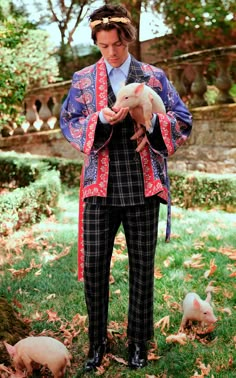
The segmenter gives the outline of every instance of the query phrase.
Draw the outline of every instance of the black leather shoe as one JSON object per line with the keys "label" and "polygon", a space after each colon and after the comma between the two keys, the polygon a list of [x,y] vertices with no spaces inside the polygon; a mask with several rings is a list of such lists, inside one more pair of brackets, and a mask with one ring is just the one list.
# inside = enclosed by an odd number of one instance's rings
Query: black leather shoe
{"label": "black leather shoe", "polygon": [[105,352],[106,352],[107,348],[107,340],[103,340],[100,344],[91,344],[90,347],[88,354],[88,358],[84,366],[84,370],[87,372],[94,370],[101,365],[102,360]]}
{"label": "black leather shoe", "polygon": [[147,365],[147,346],[145,342],[141,342],[143,343],[130,343],[128,349],[128,364],[129,368],[133,369],[137,369],[142,368]]}

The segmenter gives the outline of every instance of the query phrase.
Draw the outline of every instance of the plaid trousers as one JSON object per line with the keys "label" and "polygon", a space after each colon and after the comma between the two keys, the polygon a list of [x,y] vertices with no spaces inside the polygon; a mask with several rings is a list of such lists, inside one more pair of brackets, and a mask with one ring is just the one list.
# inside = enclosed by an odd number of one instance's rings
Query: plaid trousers
{"label": "plaid trousers", "polygon": [[153,335],[153,296],[154,274],[154,260],[157,241],[157,235],[159,212],[159,201],[158,197],[152,197],[146,204],[134,206],[104,206],[100,204],[96,204],[86,203],[84,213],[84,243],[85,250],[84,273],[85,297],[87,306],[89,321],[89,337],[90,343],[100,343],[107,334],[108,308],[109,300],[109,286],[110,264],[115,237],[119,227],[122,224],[124,228],[128,252],[129,264],[129,291],[128,324],[127,334],[129,341],[136,342],[149,341]]}

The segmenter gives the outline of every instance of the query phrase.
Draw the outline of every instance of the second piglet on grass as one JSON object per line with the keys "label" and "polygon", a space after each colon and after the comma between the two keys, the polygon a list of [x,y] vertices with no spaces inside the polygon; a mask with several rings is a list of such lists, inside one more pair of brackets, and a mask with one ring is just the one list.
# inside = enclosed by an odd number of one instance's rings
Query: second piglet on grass
{"label": "second piglet on grass", "polygon": [[[166,110],[161,98],[152,88],[148,86],[144,83],[134,83],[128,84],[124,86],[118,91],[117,96],[116,102],[113,108],[123,108],[128,107],[131,111],[137,107],[141,107],[143,112],[142,118],[144,119],[147,130],[151,127],[151,119],[153,113],[160,113],[165,114]],[[139,119],[135,119],[136,122],[140,124]]]}
{"label": "second piglet on grass", "polygon": [[13,346],[5,342],[4,343],[7,350],[12,360],[14,366],[17,371],[22,371],[27,370],[28,375],[32,375],[33,368],[32,364],[35,363],[47,367],[52,373],[54,378],[59,378],[64,377],[65,372],[67,367],[70,366],[70,359],[71,357],[65,345],[56,339],[50,337],[42,336],[37,336],[35,337],[28,337],[19,341]]}
{"label": "second piglet on grass", "polygon": [[183,330],[189,320],[197,321],[201,323],[201,327],[205,324],[209,325],[214,323],[218,320],[217,319],[214,314],[210,302],[210,297],[209,292],[206,299],[202,300],[199,295],[193,292],[189,292],[184,299],[183,304],[183,315],[181,324],[180,329]]}

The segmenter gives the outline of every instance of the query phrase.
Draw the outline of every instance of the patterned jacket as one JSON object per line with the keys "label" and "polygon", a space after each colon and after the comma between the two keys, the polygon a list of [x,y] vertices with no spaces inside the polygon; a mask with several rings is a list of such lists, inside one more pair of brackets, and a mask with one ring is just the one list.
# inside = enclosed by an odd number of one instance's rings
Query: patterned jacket
{"label": "patterned jacket", "polygon": [[[99,111],[108,105],[108,89],[106,67],[102,57],[97,63],[82,70],[74,74],[70,91],[62,107],[61,116],[61,128],[62,132],[71,145],[86,155],[84,170],[84,182],[81,183],[83,187],[83,198],[91,196],[106,196],[109,170],[109,152],[108,145],[111,135],[110,135],[105,143],[99,147],[94,145],[95,134]],[[130,71],[128,79],[129,82],[146,82],[159,94],[163,101],[167,111],[166,115],[158,114],[160,129],[158,134],[154,132],[149,138],[150,144],[140,153],[143,168],[145,191],[146,197],[159,193],[159,195],[166,203],[167,199],[167,193],[166,178],[164,173],[164,162],[165,158],[173,154],[176,150],[187,138],[191,131],[191,115],[162,70],[153,66],[139,62],[132,57]],[[159,143],[161,150],[158,147],[158,140],[162,139],[165,143]]]}
{"label": "patterned jacket", "polygon": [[[95,136],[99,112],[105,107],[110,106],[108,92],[108,79],[104,60],[102,57],[97,63],[74,73],[71,87],[67,97],[62,106],[60,123],[62,132],[74,148],[85,154],[85,161],[80,186],[80,208],[84,207],[82,202],[85,198],[95,196],[106,197],[109,177],[109,143],[114,129],[111,127],[106,139],[97,143]],[[140,153],[143,173],[144,187],[144,197],[150,197],[157,194],[162,202],[168,203],[168,180],[166,168],[166,158],[174,153],[185,141],[190,134],[192,126],[192,118],[190,113],[174,88],[162,70],[153,66],[138,61],[132,56],[127,82],[145,82],[155,90],[161,97],[166,109],[166,115],[158,114],[157,121],[153,132],[148,136],[149,142]],[[82,250],[84,245],[80,242]],[[79,233],[83,232],[81,228]]]}

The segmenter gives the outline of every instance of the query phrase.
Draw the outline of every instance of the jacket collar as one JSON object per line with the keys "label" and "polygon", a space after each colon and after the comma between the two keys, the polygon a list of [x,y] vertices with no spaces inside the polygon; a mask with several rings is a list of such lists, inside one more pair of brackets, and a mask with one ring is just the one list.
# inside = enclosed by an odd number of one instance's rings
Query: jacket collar
{"label": "jacket collar", "polygon": [[149,81],[150,77],[149,75],[145,74],[142,68],[141,64],[142,63],[137,60],[131,55],[131,60],[130,67],[126,84],[134,83],[135,82],[139,83],[143,82],[147,83]]}

